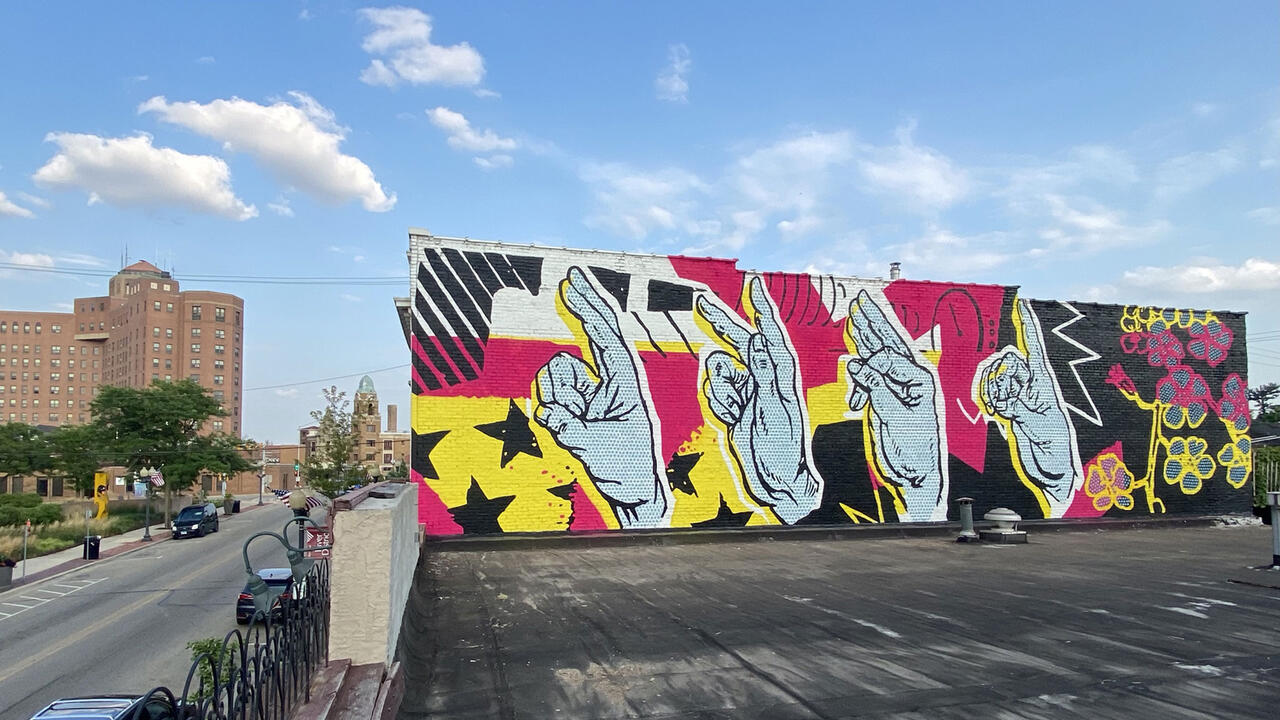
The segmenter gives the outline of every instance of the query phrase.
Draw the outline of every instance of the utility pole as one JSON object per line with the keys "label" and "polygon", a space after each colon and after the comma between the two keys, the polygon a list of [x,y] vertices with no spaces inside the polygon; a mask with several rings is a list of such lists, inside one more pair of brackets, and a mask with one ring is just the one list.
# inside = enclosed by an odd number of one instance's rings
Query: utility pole
{"label": "utility pole", "polygon": [[258,472],[259,486],[258,500],[257,505],[259,506],[263,505],[263,486],[265,475],[266,456],[265,443],[261,447],[261,458]]}

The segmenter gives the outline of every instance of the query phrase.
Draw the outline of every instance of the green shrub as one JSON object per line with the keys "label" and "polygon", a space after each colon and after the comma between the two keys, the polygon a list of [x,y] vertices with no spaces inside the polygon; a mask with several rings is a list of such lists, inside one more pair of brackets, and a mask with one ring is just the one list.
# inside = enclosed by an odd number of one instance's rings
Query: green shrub
{"label": "green shrub", "polygon": [[56,504],[37,504],[33,506],[10,506],[0,507],[0,526],[14,526],[23,525],[29,519],[33,525],[43,525],[62,520],[62,511],[60,506]]}
{"label": "green shrub", "polygon": [[229,676],[235,672],[237,656],[233,649],[224,647],[223,640],[214,637],[188,642],[186,647],[192,651],[192,661],[200,660],[199,674],[203,688],[193,688],[195,699],[202,699],[212,694],[213,670],[214,662],[218,665],[219,682],[224,684],[228,682]]}
{"label": "green shrub", "polygon": [[8,494],[0,495],[0,508],[5,507],[33,507],[42,504],[41,497],[34,493],[19,493],[17,494]]}

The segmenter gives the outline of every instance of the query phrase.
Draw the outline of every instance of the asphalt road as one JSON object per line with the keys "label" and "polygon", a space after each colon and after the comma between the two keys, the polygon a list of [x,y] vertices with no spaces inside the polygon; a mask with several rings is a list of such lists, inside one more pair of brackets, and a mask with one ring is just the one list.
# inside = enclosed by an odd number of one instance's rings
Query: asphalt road
{"label": "asphalt road", "polygon": [[[0,720],[25,720],[55,698],[98,693],[144,691],[163,684],[180,692],[192,659],[185,643],[199,638],[222,637],[235,627],[234,603],[245,582],[241,546],[254,531],[280,531],[292,513],[277,501],[267,506],[221,519],[220,532],[205,537],[159,542],[148,548],[93,564],[71,573],[0,594],[0,609],[19,613],[0,619]],[[273,539],[259,539],[249,550],[254,568],[288,566],[284,551]]]}

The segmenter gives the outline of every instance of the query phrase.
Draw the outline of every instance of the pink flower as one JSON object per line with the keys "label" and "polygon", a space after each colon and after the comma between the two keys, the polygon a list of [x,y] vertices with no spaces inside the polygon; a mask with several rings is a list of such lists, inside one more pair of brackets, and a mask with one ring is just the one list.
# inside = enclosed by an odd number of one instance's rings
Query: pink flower
{"label": "pink flower", "polygon": [[1148,361],[1152,366],[1163,366],[1171,368],[1181,363],[1186,354],[1183,345],[1171,331],[1167,329],[1157,334],[1148,335],[1146,346]]}
{"label": "pink flower", "polygon": [[1215,367],[1225,359],[1232,344],[1233,338],[1233,332],[1214,317],[1206,321],[1198,320],[1192,323],[1187,330],[1190,339],[1187,345],[1187,350],[1192,357],[1206,361],[1211,367]]}
{"label": "pink flower", "polygon": [[1247,430],[1251,421],[1246,391],[1246,381],[1238,373],[1232,373],[1224,381],[1222,385],[1222,397],[1216,404],[1216,411],[1221,418],[1228,421],[1236,432],[1243,432]]}

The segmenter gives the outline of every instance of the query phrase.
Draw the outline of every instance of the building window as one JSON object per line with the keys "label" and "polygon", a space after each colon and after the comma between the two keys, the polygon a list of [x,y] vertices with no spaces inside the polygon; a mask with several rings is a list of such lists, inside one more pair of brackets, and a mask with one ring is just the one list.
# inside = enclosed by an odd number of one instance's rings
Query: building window
{"label": "building window", "polygon": [[216,370],[220,370],[224,369],[225,363],[222,359],[215,359],[214,363],[214,367]]}
{"label": "building window", "polygon": [[193,353],[200,353],[200,343],[192,343],[189,350]]}
{"label": "building window", "polygon": [[383,440],[383,450],[392,450],[392,441],[388,440]]}
{"label": "building window", "polygon": [[216,385],[223,385],[223,375],[213,375],[213,383]]}
{"label": "building window", "polygon": [[235,323],[238,327],[239,326],[241,322],[241,313],[239,310],[235,311]]}
{"label": "building window", "polygon": [[215,339],[225,339],[226,334],[224,329],[215,329]]}
{"label": "building window", "polygon": [[171,291],[171,284],[165,283],[167,284],[163,284],[163,289],[166,293],[167,292]]}
{"label": "building window", "polygon": [[193,327],[191,330],[191,337],[201,337],[201,328],[197,327]]}
{"label": "building window", "polygon": [[199,374],[190,374],[187,378],[193,382],[197,382],[198,383],[200,378]]}
{"label": "building window", "polygon": [[50,329],[52,333],[59,334],[61,333],[61,324],[53,324]]}
{"label": "building window", "polygon": [[219,420],[214,420],[212,423],[213,430],[216,432],[223,432],[223,421]]}
{"label": "building window", "polygon": [[171,303],[166,303],[166,312],[173,312],[173,304]]}
{"label": "building window", "polygon": [[214,346],[214,353],[219,355],[224,354],[225,349],[223,345],[218,344]]}
{"label": "building window", "polygon": [[202,307],[199,305],[192,305],[191,308],[191,320],[197,321],[202,319]]}
{"label": "building window", "polygon": [[191,358],[190,361],[190,366],[193,368],[200,368],[200,358]]}
{"label": "building window", "polygon": [[52,346],[51,347],[51,354],[61,354],[61,347],[56,345]]}
{"label": "building window", "polygon": [[171,328],[165,328],[165,337],[168,338],[172,338],[173,336],[173,329]]}
{"label": "building window", "polygon": [[168,354],[172,354],[172,348],[173,348],[172,344],[165,344],[165,353]]}
{"label": "building window", "polygon": [[215,320],[219,322],[225,322],[226,313],[224,307],[215,307]]}
{"label": "building window", "polygon": [[161,310],[161,302],[159,301],[154,301],[153,304],[153,310],[157,312]]}
{"label": "building window", "polygon": [[220,403],[224,401],[225,395],[222,390],[214,390],[213,395],[214,399]]}
{"label": "building window", "polygon": [[160,343],[157,342],[152,344],[152,350],[157,353],[160,352]]}
{"label": "building window", "polygon": [[40,334],[42,330],[42,325],[40,322],[36,322],[35,325],[35,332],[36,334]]}
{"label": "building window", "polygon": [[158,357],[154,357],[150,360],[152,360],[152,367],[154,368],[158,368],[159,366],[159,359]]}
{"label": "building window", "polygon": [[157,283],[153,281],[151,282],[150,283],[150,289],[155,290],[159,289],[158,288],[158,283]]}
{"label": "building window", "polygon": [[157,327],[153,327],[153,337],[159,337],[160,335],[160,329],[157,325]]}

